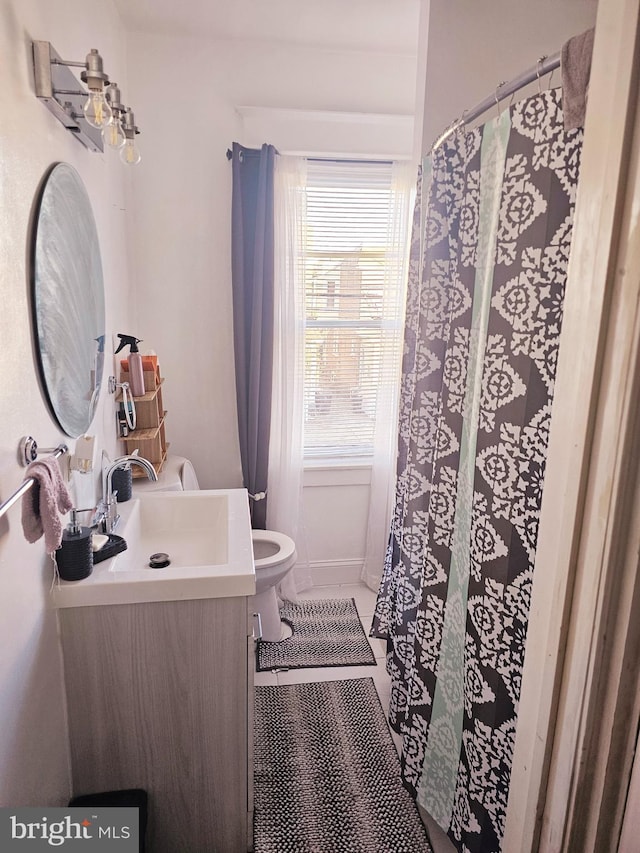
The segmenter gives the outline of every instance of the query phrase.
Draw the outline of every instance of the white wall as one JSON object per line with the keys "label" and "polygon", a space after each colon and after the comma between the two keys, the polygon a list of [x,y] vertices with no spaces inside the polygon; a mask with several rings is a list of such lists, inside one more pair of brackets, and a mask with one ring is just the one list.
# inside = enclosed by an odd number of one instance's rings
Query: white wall
{"label": "white wall", "polygon": [[440,133],[455,119],[493,92],[500,82],[510,80],[526,69],[533,66],[539,58],[559,51],[566,39],[594,26],[598,0],[492,0],[480,3],[475,0],[430,0],[423,135],[423,151],[427,151]]}
{"label": "white wall", "polygon": [[313,584],[318,585],[345,583],[356,583],[360,581],[364,564],[371,484],[371,466],[364,465],[351,467],[339,465],[335,467],[309,467],[304,471],[303,486],[303,502],[300,520],[304,530],[306,554]]}
{"label": "white wall", "polygon": [[134,175],[135,212],[133,265],[137,320],[133,332],[144,341],[140,350],[155,349],[164,376],[163,401],[168,412],[166,429],[172,452],[192,458],[202,488],[241,486],[233,362],[232,309],[230,282],[231,249],[230,228],[231,169],[224,153],[240,131],[240,120],[226,96],[224,80],[218,78],[218,47],[205,40],[142,36],[128,39],[133,98],[138,105],[136,119],[142,130],[139,141],[143,158]]}
{"label": "white wall", "polygon": [[[416,56],[411,53],[324,48],[287,42],[158,35],[135,33],[127,37],[131,85],[142,133],[139,139],[143,160],[134,175],[135,223],[134,271],[138,320],[133,331],[157,352],[166,380],[163,392],[171,451],[192,458],[202,487],[241,486],[235,399],[231,282],[231,166],[224,154],[234,140],[253,147],[269,141],[283,152],[412,156],[415,98]],[[305,478],[305,503],[309,558],[330,583],[343,568],[342,579],[358,579],[364,556],[369,487],[360,470],[350,476],[343,471],[328,479]]]}
{"label": "white wall", "polygon": [[[108,155],[91,154],[63,128],[33,94],[31,39],[49,40],[65,59],[81,60],[93,46],[101,51],[109,73],[126,89],[124,45],[117,15],[108,0],[4,0],[0,5],[0,48],[3,69],[0,90],[0,246],[2,293],[0,316],[0,500],[6,499],[21,483],[25,471],[17,463],[18,441],[27,433],[34,435],[42,447],[52,446],[64,439],[48,412],[39,385],[31,339],[28,270],[32,205],[43,174],[54,161],[66,161],[76,168],[85,182],[93,208],[101,246],[106,294],[107,331],[129,326],[129,293],[125,225],[125,167]],[[0,520],[0,571],[2,579],[0,641],[0,805],[66,805],[70,790],[62,679],[55,618],[48,595],[53,573],[41,540],[29,546],[22,536],[19,504]],[[97,435],[99,445],[114,454],[113,400],[104,393],[91,432]],[[93,477],[81,489],[85,498],[95,493]],[[104,373],[112,372],[109,359]]]}

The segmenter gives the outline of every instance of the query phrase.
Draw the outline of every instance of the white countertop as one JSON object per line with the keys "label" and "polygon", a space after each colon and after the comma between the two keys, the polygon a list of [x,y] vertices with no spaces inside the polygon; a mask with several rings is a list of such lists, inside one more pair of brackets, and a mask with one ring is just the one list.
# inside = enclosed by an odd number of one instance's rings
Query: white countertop
{"label": "white countertop", "polygon": [[[145,494],[117,506],[121,519],[114,533],[128,541],[128,550],[112,558],[96,564],[88,577],[78,581],[58,581],[51,592],[54,607],[60,608],[238,596],[250,596],[255,594],[255,573],[247,492],[243,489],[226,490],[206,490],[190,492],[156,492]],[[128,568],[136,549],[135,537],[140,537],[138,515],[161,509],[163,501],[180,499],[182,495],[191,502],[190,506],[206,508],[216,502],[225,506],[227,530],[224,559],[213,565],[170,566],[162,569],[140,568]],[[174,508],[176,504],[165,504],[165,508]],[[132,541],[126,539],[129,532]],[[166,550],[160,546],[154,550]],[[199,536],[197,529],[193,535]]]}

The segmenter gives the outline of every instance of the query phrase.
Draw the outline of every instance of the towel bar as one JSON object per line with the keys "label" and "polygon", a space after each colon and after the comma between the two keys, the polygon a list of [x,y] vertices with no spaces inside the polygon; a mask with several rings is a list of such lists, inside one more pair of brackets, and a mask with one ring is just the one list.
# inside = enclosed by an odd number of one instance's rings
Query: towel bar
{"label": "towel bar", "polygon": [[[35,460],[39,453],[51,453],[55,459],[68,452],[68,447],[63,443],[54,448],[44,448],[39,451],[36,441],[30,435],[22,439],[20,443],[19,450],[21,457],[21,464],[26,465]],[[31,488],[35,481],[31,476],[23,481],[21,485],[7,500],[0,504],[0,518],[6,513],[11,506],[15,503]]]}

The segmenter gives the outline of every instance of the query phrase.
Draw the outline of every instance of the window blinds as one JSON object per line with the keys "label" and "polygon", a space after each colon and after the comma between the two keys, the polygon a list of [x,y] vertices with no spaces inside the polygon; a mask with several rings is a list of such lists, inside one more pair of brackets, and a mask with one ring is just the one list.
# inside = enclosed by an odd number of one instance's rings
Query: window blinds
{"label": "window blinds", "polygon": [[379,420],[382,401],[388,399],[385,388],[398,382],[404,302],[408,232],[407,211],[408,188],[395,180],[394,164],[384,162],[319,161],[307,161],[304,259],[302,263],[305,313],[304,382],[304,435],[305,457],[371,456]]}

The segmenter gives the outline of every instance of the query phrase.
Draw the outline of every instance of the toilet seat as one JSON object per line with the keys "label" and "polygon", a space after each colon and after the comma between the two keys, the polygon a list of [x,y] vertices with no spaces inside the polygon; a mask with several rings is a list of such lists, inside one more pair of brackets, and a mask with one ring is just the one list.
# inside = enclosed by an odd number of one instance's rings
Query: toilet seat
{"label": "toilet seat", "polygon": [[256,570],[268,568],[288,562],[295,554],[295,544],[291,538],[277,531],[253,529],[252,538],[254,546],[254,561]]}

